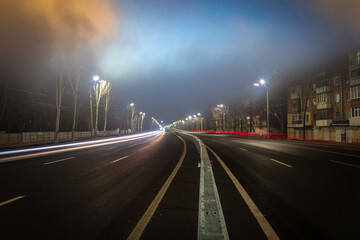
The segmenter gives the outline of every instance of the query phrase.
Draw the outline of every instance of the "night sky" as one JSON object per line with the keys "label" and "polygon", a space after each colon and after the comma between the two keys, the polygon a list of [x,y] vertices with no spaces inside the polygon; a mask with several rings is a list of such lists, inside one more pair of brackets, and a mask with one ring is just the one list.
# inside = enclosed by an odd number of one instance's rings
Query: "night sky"
{"label": "night sky", "polygon": [[32,1],[16,0],[8,1],[0,0],[2,7],[0,11],[1,21],[1,71],[3,76],[25,89],[30,87],[60,68],[69,69],[81,68],[85,73],[84,78],[97,74],[112,81],[124,105],[133,101],[139,111],[144,111],[159,119],[170,121],[182,119],[190,112],[197,112],[208,107],[237,98],[257,94],[258,89],[252,88],[252,83],[263,76],[268,82],[275,82],[303,69],[326,61],[341,53],[345,53],[355,47],[359,39],[360,18],[357,12],[360,7],[360,3],[353,1],[345,2],[338,0],[300,1],[262,0],[240,1],[184,1],[120,0],[116,1],[84,0],[71,1],[49,0],[36,0]]}

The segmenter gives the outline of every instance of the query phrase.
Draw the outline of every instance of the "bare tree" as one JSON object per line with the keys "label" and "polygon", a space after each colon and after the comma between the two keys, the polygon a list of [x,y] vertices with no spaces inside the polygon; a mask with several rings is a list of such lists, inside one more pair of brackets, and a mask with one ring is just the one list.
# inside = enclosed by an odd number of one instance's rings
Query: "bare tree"
{"label": "bare tree", "polygon": [[67,81],[63,79],[63,73],[61,72],[59,77],[56,78],[56,114],[55,133],[55,141],[58,142],[59,140],[59,128],[60,122],[61,106],[63,94],[67,84]]}
{"label": "bare tree", "polygon": [[75,138],[75,134],[76,122],[77,116],[76,118],[77,111],[77,107],[78,93],[80,77],[80,74],[78,74],[72,79],[74,80],[70,81],[69,82],[74,98],[74,108],[73,115],[72,132],[72,139],[74,142]]}
{"label": "bare tree", "polygon": [[107,121],[109,108],[111,104],[112,97],[111,90],[111,86],[109,86],[109,90],[108,91],[105,95],[105,110],[104,127],[104,132],[106,132],[107,125]]}
{"label": "bare tree", "polygon": [[90,126],[91,134],[91,138],[94,138],[94,131],[93,116],[93,106],[92,91],[91,86],[90,88],[89,95],[90,93],[89,99],[90,115]]}
{"label": "bare tree", "polygon": [[302,99],[304,99],[304,101],[302,105],[304,105],[303,110],[302,123],[303,121],[303,138],[305,141],[306,137],[305,131],[306,127],[306,113],[308,105],[308,101],[312,90],[312,86],[314,82],[314,78],[307,76],[305,80],[303,82],[304,86],[303,87],[304,91],[302,93]]}
{"label": "bare tree", "polygon": [[5,87],[1,89],[3,93],[1,94],[1,98],[0,113],[0,123],[3,118],[5,114],[7,103],[7,98],[6,89]]}
{"label": "bare tree", "polygon": [[[284,114],[281,108],[282,105],[287,105],[285,104],[287,103],[283,104],[272,106],[272,109],[268,112],[276,118],[279,123],[281,128],[282,133],[283,132],[285,128],[284,115]],[[264,108],[264,111],[266,111],[266,108]]]}
{"label": "bare tree", "polygon": [[96,108],[95,119],[95,137],[97,137],[98,131],[98,118],[99,104],[102,97],[111,89],[111,85],[109,81],[103,80],[101,80],[97,82],[94,87],[95,97]]}

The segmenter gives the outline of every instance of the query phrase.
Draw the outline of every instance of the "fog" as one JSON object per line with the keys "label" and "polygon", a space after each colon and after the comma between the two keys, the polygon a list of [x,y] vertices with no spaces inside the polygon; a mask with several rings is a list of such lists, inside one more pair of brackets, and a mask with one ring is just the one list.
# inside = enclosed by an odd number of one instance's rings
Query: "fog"
{"label": "fog", "polygon": [[273,83],[286,80],[291,74],[300,73],[305,69],[319,67],[358,46],[360,19],[357,13],[360,3],[356,1],[321,0],[317,1],[267,1],[263,0],[247,1],[119,1],[82,0],[72,1],[48,0],[16,0],[8,1],[0,0],[2,6],[0,10],[1,52],[1,72],[6,85],[14,85],[23,89],[30,89],[41,83],[54,80],[54,75],[63,70],[70,72],[82,70],[85,82],[98,72],[102,77],[112,81],[117,90],[116,94],[124,100],[124,105],[134,101],[138,110],[160,119],[172,121],[182,118],[192,111],[199,111],[210,106],[236,98],[262,94],[251,86],[260,76]]}

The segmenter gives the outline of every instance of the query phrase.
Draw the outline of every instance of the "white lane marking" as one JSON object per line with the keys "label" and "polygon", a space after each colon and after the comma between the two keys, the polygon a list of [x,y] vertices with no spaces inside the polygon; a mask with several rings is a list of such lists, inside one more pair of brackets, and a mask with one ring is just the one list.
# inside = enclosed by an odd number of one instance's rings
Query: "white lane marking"
{"label": "white lane marking", "polygon": [[43,165],[46,165],[55,163],[64,161],[69,160],[74,158],[76,157],[68,157],[70,158],[66,158],[62,159],[49,162],[43,163]]}
{"label": "white lane marking", "polygon": [[355,165],[347,163],[337,161],[333,160],[330,160],[330,161],[335,163],[347,165],[353,167],[360,168],[360,166],[359,165]]}
{"label": "white lane marking", "polygon": [[270,160],[283,165],[288,167],[292,167],[292,166],[279,161],[274,159],[270,159]]}
{"label": "white lane marking", "polygon": [[179,137],[181,136],[175,135],[184,143],[184,147],[182,155],[173,171],[166,181],[165,183],[156,196],[148,208],[135,227],[128,238],[128,240],[135,240],[140,239],[141,236],[154,213],[162,199],[169,187],[173,179],[177,173],[180,167],[181,166],[186,155],[187,149],[186,143],[183,138]]}
{"label": "white lane marking", "polygon": [[240,150],[245,151],[249,151],[247,149],[239,147]]}
{"label": "white lane marking", "polygon": [[21,195],[23,196],[19,196],[8,200],[0,203],[0,206],[2,206],[15,201],[25,197],[25,195]]}
{"label": "white lane marking", "polygon": [[124,157],[118,159],[111,162],[109,163],[114,163],[122,160],[128,158],[128,156],[124,156]]}
{"label": "white lane marking", "polygon": [[207,147],[213,154],[222,166],[228,175],[243,198],[250,210],[253,214],[260,226],[267,238],[268,239],[274,240],[278,240],[280,239],[274,230],[264,216],[250,197],[246,191],[237,179],[230,170],[220,158],[213,150],[208,147]]}
{"label": "white lane marking", "polygon": [[115,147],[111,147],[107,148],[107,150],[111,150],[117,148]]}

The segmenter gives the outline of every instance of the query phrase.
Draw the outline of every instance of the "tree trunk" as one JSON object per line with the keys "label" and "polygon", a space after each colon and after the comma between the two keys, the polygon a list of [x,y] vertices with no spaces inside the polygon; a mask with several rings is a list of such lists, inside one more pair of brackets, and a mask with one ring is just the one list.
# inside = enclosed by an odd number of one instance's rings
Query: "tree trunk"
{"label": "tree trunk", "polygon": [[89,103],[90,109],[90,126],[91,134],[91,138],[94,138],[94,131],[93,116],[93,108],[92,104],[93,106],[92,94],[92,90],[90,87],[90,95],[89,99],[90,99]]}
{"label": "tree trunk", "polygon": [[59,130],[60,122],[61,106],[63,93],[66,86],[66,84],[64,84],[63,79],[62,72],[60,75],[60,78],[56,80],[56,107],[57,111],[56,114],[55,133],[55,142],[57,143],[59,140]]}
{"label": "tree trunk", "polygon": [[75,133],[77,114],[77,107],[78,91],[80,76],[79,74],[78,76],[75,80],[75,88],[71,85],[73,91],[74,99],[74,108],[73,115],[72,132],[72,139],[74,142],[75,138]]}

